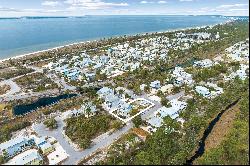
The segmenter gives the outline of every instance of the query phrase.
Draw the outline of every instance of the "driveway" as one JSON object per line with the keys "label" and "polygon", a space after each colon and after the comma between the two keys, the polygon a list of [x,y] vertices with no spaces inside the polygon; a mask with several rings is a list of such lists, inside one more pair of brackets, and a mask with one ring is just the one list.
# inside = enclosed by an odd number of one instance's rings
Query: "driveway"
{"label": "driveway", "polygon": [[[149,97],[145,94],[147,93],[143,93],[141,96],[135,97],[138,98],[145,98],[145,99],[150,101],[156,105],[150,109],[142,114],[141,115],[142,119],[145,120],[149,118],[150,116],[151,115],[160,108],[162,107],[161,103],[160,103],[156,101],[154,101],[148,98]],[[177,99],[183,96],[184,94],[185,96],[185,92],[183,91],[180,92],[176,94],[167,96],[166,98],[169,100]]]}
{"label": "driveway", "polygon": [[57,139],[69,156],[68,159],[63,162],[64,165],[71,165],[76,164],[82,159],[90,155],[96,151],[103,148],[107,147],[112,144],[112,143],[130,130],[133,126],[131,123],[128,124],[121,129],[117,131],[116,131],[110,135],[108,133],[110,132],[105,133],[102,135],[98,137],[93,140],[93,145],[88,149],[86,149],[82,151],[76,151],[67,141],[63,136],[62,131],[63,131],[64,123],[59,116],[55,118],[57,120],[58,124],[58,128],[55,130],[50,131],[44,128],[46,127],[41,123],[39,124],[35,124],[32,126],[39,136],[51,136]]}
{"label": "driveway", "polygon": [[177,99],[185,95],[185,91],[182,91],[176,94],[167,96],[166,98],[169,100]]}

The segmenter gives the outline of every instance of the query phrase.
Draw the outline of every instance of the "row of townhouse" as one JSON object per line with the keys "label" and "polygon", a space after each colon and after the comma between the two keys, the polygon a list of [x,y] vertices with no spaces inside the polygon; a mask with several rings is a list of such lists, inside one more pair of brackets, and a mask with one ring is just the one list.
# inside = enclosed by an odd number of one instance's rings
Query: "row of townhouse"
{"label": "row of townhouse", "polygon": [[43,159],[40,153],[39,155],[38,149],[40,149],[42,153],[42,155],[46,155],[54,151],[55,150],[53,146],[47,141],[46,137],[26,137],[20,136],[0,144],[0,154],[10,160],[7,164],[10,165],[39,165],[43,163]]}

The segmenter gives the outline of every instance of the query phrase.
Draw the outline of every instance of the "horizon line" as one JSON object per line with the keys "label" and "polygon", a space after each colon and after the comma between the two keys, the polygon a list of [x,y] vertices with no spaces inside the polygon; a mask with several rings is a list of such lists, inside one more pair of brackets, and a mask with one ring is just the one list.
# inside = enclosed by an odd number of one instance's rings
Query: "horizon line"
{"label": "horizon line", "polygon": [[46,18],[63,18],[74,17],[78,17],[95,16],[215,16],[232,17],[249,17],[249,15],[230,15],[214,14],[121,14],[123,15],[118,14],[106,15],[108,14],[102,15],[98,14],[95,14],[91,15],[75,15],[69,16],[65,15],[55,16],[47,16],[43,15],[39,16],[38,15],[34,16],[13,16],[7,17],[9,16],[4,17],[0,17],[1,18],[27,18],[32,17],[37,18],[39,17],[44,18],[48,17]]}

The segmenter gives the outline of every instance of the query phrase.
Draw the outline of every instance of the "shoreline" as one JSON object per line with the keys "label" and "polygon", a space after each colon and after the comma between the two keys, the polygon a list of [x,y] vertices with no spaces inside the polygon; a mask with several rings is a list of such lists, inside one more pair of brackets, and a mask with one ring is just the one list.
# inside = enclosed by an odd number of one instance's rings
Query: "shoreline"
{"label": "shoreline", "polygon": [[[18,55],[8,58],[0,59],[0,63],[2,63],[11,59],[17,60],[18,59],[25,58],[27,56],[33,55],[41,53],[55,50],[60,49],[66,47],[74,46],[75,45],[88,43],[98,41],[102,39],[103,37],[100,38],[91,40],[82,41],[78,42],[74,42],[69,44],[59,46],[46,49],[29,53],[22,54]],[[132,36],[138,35],[143,36],[148,34],[159,33],[166,33],[179,31],[183,31],[193,29],[200,29],[209,26],[209,27],[213,27],[217,25],[221,25],[234,21],[234,19],[230,19],[226,21],[221,23],[212,24],[208,25],[198,26],[182,28],[171,29],[167,30],[157,31],[146,32],[134,34],[130,34],[116,35],[108,37],[107,38],[116,37],[125,36],[123,35]]]}

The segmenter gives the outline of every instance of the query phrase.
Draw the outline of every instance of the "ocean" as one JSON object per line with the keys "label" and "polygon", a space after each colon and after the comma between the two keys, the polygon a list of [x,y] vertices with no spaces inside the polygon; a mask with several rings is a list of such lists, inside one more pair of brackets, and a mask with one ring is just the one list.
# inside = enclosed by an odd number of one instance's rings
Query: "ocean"
{"label": "ocean", "polygon": [[38,51],[73,43],[77,42],[86,41],[122,35],[130,35],[149,32],[164,31],[185,28],[209,25],[213,25],[218,23],[222,23],[230,19],[228,17],[216,16],[84,16],[82,17],[33,17],[11,18],[0,18],[0,59],[10,58],[19,55]]}

